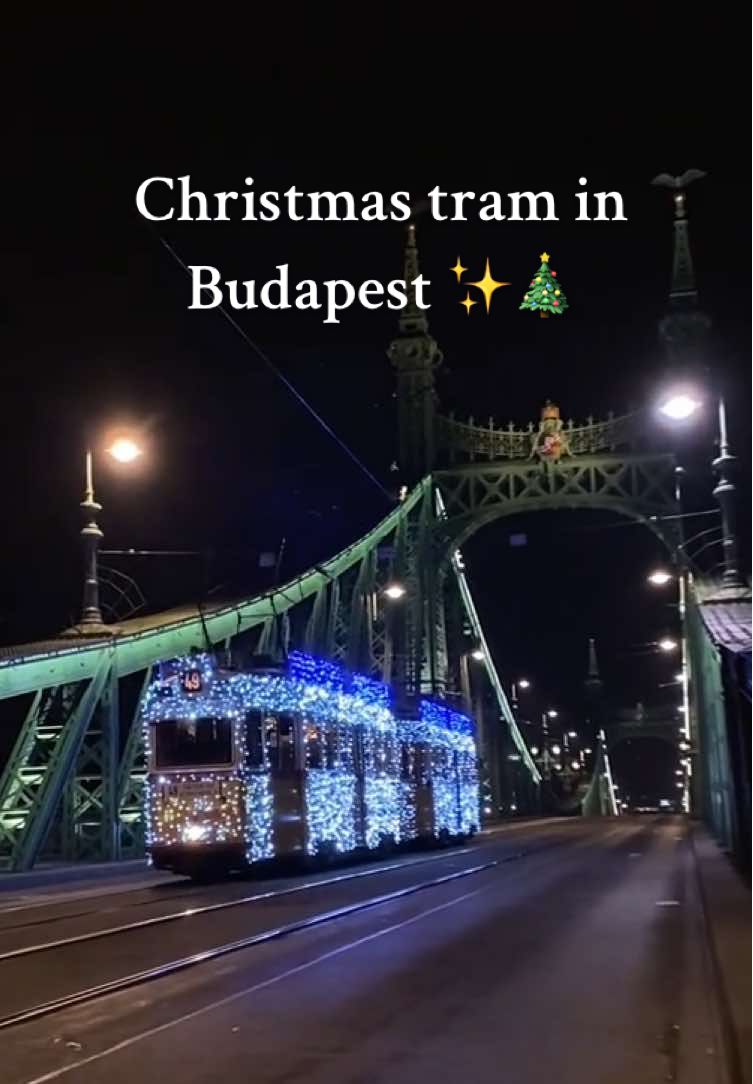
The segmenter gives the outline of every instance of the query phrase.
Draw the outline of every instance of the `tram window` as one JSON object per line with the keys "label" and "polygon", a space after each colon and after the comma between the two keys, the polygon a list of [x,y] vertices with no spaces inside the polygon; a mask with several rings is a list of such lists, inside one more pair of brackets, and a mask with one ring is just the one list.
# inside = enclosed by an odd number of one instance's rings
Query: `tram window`
{"label": "tram window", "polygon": [[326,767],[331,769],[338,766],[338,746],[339,742],[338,727],[334,723],[325,729],[324,737],[325,751],[325,759]]}
{"label": "tram window", "polygon": [[268,716],[257,710],[250,710],[246,716],[246,734],[248,763],[250,768],[266,768],[267,762],[265,755],[265,736],[268,725],[276,722],[275,717]]}
{"label": "tram window", "polygon": [[303,729],[306,752],[306,767],[310,769],[317,769],[325,767],[324,744],[322,728],[305,720],[303,721]]}
{"label": "tram window", "polygon": [[355,739],[352,728],[343,724],[332,728],[331,739],[334,744],[332,766],[351,772],[355,771],[354,756],[354,743]]}
{"label": "tram window", "polygon": [[295,723],[294,716],[289,714],[281,714],[275,718],[271,716],[265,719],[266,743],[269,764],[274,772],[289,772],[295,770],[296,766],[295,735]]}
{"label": "tram window", "polygon": [[213,717],[202,717],[197,719],[165,720],[156,723],[154,737],[155,767],[160,768],[206,766],[232,763],[232,720]]}

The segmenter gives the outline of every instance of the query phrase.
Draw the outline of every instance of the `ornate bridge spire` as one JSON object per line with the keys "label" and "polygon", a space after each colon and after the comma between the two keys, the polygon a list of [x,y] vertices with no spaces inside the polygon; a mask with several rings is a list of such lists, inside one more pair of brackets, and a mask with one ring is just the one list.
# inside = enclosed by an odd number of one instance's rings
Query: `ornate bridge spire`
{"label": "ornate bridge spire", "polygon": [[602,689],[603,683],[601,679],[596,651],[595,638],[590,636],[588,650],[588,674],[585,683],[586,690],[589,695],[594,697],[600,693]]}
{"label": "ornate bridge spire", "polygon": [[664,172],[653,179],[652,184],[671,189],[673,194],[674,214],[674,244],[672,277],[667,312],[660,322],[659,333],[670,354],[687,360],[687,354],[701,347],[711,323],[707,315],[699,309],[697,288],[690,246],[686,205],[686,189],[689,184],[706,176],[703,171],[691,169],[676,178]]}
{"label": "ornate bridge spire", "polygon": [[409,285],[420,275],[416,237],[415,225],[412,221],[407,228],[407,236],[404,257],[404,277],[408,285],[408,304],[401,312],[399,324],[401,334],[427,333],[429,326],[425,310],[419,308],[416,303],[415,288]]}
{"label": "ornate bridge spire", "polygon": [[[429,472],[434,464],[435,452],[435,419],[437,400],[434,384],[434,371],[442,364],[442,354],[435,339],[430,335],[427,314],[416,303],[415,289],[408,287],[408,303],[400,314],[398,335],[390,344],[388,355],[397,372],[398,421],[399,433],[399,467],[404,480],[409,483],[415,482]],[[408,226],[404,259],[404,276],[409,285],[419,274],[419,266],[415,226],[412,221]]]}

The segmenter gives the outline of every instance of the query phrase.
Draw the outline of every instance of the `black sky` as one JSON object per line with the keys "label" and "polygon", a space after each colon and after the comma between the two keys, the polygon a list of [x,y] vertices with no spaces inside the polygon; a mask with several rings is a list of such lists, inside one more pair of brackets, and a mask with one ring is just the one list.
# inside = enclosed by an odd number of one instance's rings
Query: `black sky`
{"label": "black sky", "polygon": [[[443,408],[503,422],[533,420],[548,396],[576,419],[642,404],[660,387],[666,365],[655,329],[669,290],[672,233],[669,195],[647,183],[659,172],[701,168],[710,174],[690,191],[691,238],[702,302],[717,331],[712,367],[732,401],[733,436],[747,474],[749,440],[749,130],[743,40],[725,14],[664,24],[609,9],[598,30],[559,7],[493,23],[458,12],[458,23],[438,30],[403,12],[400,22],[350,9],[352,24],[289,10],[284,24],[218,10],[215,29],[144,26],[115,15],[77,16],[11,30],[6,41],[5,223],[2,291],[4,484],[0,641],[10,643],[48,634],[67,624],[78,603],[77,509],[86,431],[96,440],[112,425],[129,419],[149,430],[150,460],[128,480],[102,467],[97,481],[107,545],[216,550],[208,581],[229,590],[254,587],[257,552],[287,539],[283,575],[291,574],[355,538],[387,511],[387,503],[217,314],[188,312],[188,282],[160,244],[160,233],[188,263],[213,263],[228,277],[267,279],[285,261],[293,278],[394,278],[401,273],[402,227],[396,224],[171,223],[151,228],[134,209],[135,189],[146,176],[187,174],[206,191],[240,188],[250,175],[258,188],[409,191],[419,198],[431,187],[480,191],[552,190],[560,223],[457,224],[418,220],[422,270],[433,281],[431,327],[446,356],[438,388]],[[661,557],[656,541],[636,527],[610,527],[603,516],[541,516],[488,529],[469,542],[466,556],[502,672],[529,674],[544,699],[577,713],[587,635],[597,636],[610,695],[621,704],[654,697],[667,665],[630,653],[673,623],[672,609],[640,586],[646,568]],[[395,449],[393,379],[385,351],[395,327],[394,314],[353,308],[333,327],[313,313],[243,313],[241,323],[349,446],[389,486]],[[491,318],[466,319],[446,270],[459,254],[476,266],[489,255],[495,275],[514,284],[497,294]],[[562,320],[541,322],[516,309],[543,247],[551,252],[572,307]],[[133,568],[153,607],[205,590],[199,561]],[[573,195],[583,174],[591,190],[616,189],[624,195],[628,223],[576,224]],[[695,466],[711,456],[711,434],[685,438],[682,452]],[[695,508],[711,505],[709,474],[697,469],[688,485]],[[509,549],[511,529],[528,533],[526,549]]]}

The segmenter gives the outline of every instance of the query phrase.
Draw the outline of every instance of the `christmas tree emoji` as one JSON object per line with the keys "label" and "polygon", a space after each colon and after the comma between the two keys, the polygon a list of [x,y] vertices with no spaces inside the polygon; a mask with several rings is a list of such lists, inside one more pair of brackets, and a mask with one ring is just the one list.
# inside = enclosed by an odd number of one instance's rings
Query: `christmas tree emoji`
{"label": "christmas tree emoji", "polygon": [[557,277],[557,273],[549,268],[550,255],[545,252],[540,255],[541,264],[538,271],[534,276],[519,308],[539,312],[542,318],[546,318],[551,314],[562,314],[568,307],[568,303]]}

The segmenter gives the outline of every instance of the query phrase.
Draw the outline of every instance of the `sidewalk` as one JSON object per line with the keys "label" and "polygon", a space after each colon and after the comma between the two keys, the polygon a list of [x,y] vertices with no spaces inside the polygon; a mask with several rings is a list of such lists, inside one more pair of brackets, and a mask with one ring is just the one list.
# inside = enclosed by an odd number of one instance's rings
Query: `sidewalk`
{"label": "sidewalk", "polygon": [[700,890],[711,943],[712,965],[721,995],[723,1022],[728,1046],[738,1061],[739,1073],[732,1078],[751,1082],[751,894],[719,847],[703,826],[694,824],[691,836]]}

